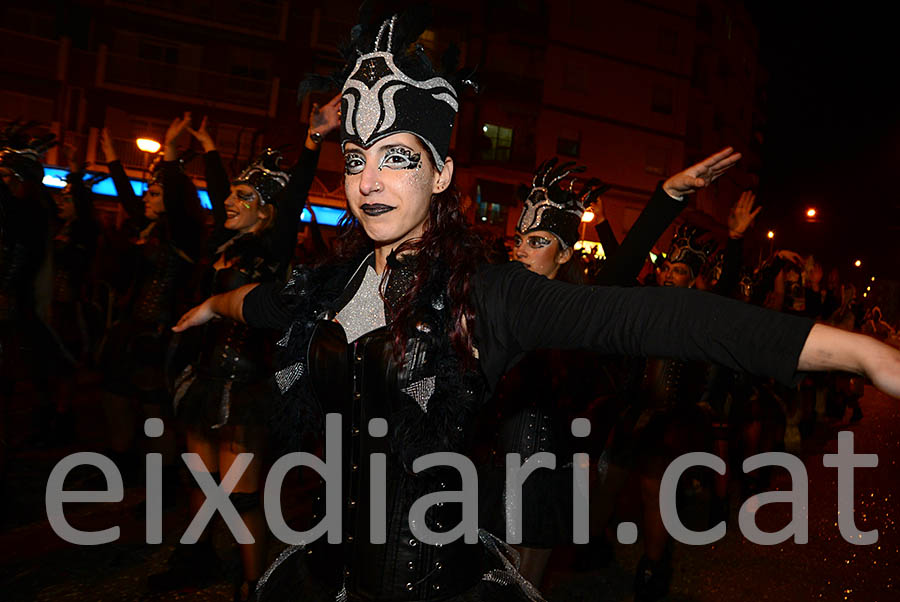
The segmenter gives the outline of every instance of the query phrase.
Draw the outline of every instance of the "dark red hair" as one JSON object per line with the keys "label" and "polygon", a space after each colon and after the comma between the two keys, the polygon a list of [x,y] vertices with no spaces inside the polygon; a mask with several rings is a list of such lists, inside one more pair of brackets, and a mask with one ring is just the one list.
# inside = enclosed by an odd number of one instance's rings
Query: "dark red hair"
{"label": "dark red hair", "polygon": [[[486,261],[486,250],[482,239],[472,231],[462,212],[460,197],[453,183],[446,190],[432,196],[422,237],[405,242],[396,249],[397,256],[411,257],[415,276],[413,283],[390,310],[391,327],[397,354],[406,348],[414,312],[420,297],[429,286],[439,285],[449,300],[450,319],[449,334],[451,344],[465,368],[473,365],[475,311],[471,301],[471,279],[480,265]],[[349,260],[373,245],[356,220],[348,215],[345,224],[347,228],[338,238],[337,253],[342,260]],[[389,266],[385,274],[390,272]]]}

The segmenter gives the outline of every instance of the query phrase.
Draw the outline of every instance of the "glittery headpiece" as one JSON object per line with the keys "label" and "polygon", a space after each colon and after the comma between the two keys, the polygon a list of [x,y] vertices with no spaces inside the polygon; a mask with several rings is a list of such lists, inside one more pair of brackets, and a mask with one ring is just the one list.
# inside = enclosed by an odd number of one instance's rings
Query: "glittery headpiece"
{"label": "glittery headpiece", "polygon": [[[150,165],[147,186],[158,185],[163,186],[163,169],[165,161],[163,152],[158,152],[154,157]],[[193,148],[188,148],[173,162],[180,173],[185,175],[185,165],[197,156],[197,152]]]}
{"label": "glittery headpiece", "polygon": [[394,58],[394,30],[398,17],[395,15],[382,23],[371,52],[359,55],[352,73],[344,84],[342,91],[342,113],[341,138],[342,148],[351,141],[365,148],[384,137],[403,132],[414,134],[427,146],[438,170],[442,170],[449,149],[452,130],[458,106],[458,96],[452,84],[429,68],[424,73],[406,74],[396,64]]}
{"label": "glittery headpiece", "polygon": [[556,166],[557,158],[553,157],[541,164],[534,176],[531,188],[520,187],[519,194],[524,201],[524,206],[516,228],[522,235],[532,231],[541,230],[550,232],[557,236],[564,248],[572,247],[578,239],[579,227],[586,208],[600,195],[611,187],[596,179],[589,179],[575,192],[575,176],[566,186],[564,180],[572,174],[583,172],[586,168],[570,162]]}
{"label": "glittery headpiece", "polygon": [[281,152],[267,147],[233,182],[233,184],[247,184],[257,192],[261,205],[275,202],[279,194],[288,184],[290,177],[280,166],[282,158]]}
{"label": "glittery headpiece", "polygon": [[684,263],[690,268],[694,277],[698,276],[711,255],[716,250],[716,241],[709,239],[703,240],[708,231],[683,222],[677,229],[666,258],[671,263]]}
{"label": "glittery headpiece", "polygon": [[20,181],[34,181],[39,183],[43,180],[44,172],[41,156],[56,144],[55,134],[51,133],[39,138],[34,138],[27,135],[27,130],[35,124],[35,122],[22,123],[18,119],[7,126],[0,135],[0,166],[9,169]]}
{"label": "glittery headpiece", "polygon": [[418,40],[432,21],[431,3],[421,2],[407,4],[402,11],[396,12],[397,3],[384,3],[365,1],[360,7],[358,24],[351,29],[349,41],[339,46],[345,64],[331,75],[310,74],[300,83],[299,99],[314,91],[329,92],[335,88],[341,89],[342,103],[341,143],[353,142],[365,148],[384,137],[403,132],[417,136],[428,149],[436,167],[441,171],[448,153],[454,121],[459,105],[459,94],[465,85],[478,89],[472,79],[472,71],[459,69],[460,49],[451,43],[441,55],[439,63],[434,64]]}

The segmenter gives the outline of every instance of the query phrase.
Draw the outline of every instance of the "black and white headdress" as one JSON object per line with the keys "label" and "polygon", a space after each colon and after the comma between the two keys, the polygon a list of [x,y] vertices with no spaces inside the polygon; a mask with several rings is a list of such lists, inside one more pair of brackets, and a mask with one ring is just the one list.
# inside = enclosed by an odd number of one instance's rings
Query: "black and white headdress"
{"label": "black and white headdress", "polygon": [[458,106],[456,89],[445,79],[435,74],[431,77],[413,77],[403,72],[395,63],[393,49],[397,14],[382,23],[372,51],[358,57],[352,73],[342,88],[342,122],[341,139],[342,147],[351,141],[365,148],[380,139],[393,134],[404,132],[417,135],[428,148],[438,170],[442,170],[449,149],[452,130]]}
{"label": "black and white headdress", "polygon": [[33,122],[23,123],[17,120],[7,126],[0,134],[0,166],[7,168],[21,181],[29,181],[42,182],[44,174],[44,170],[41,158],[44,153],[57,144],[54,133],[49,133],[40,137],[32,137],[28,134],[28,130],[37,123]]}
{"label": "black and white headdress", "polygon": [[247,184],[256,191],[262,205],[275,202],[281,192],[287,185],[291,176],[280,167],[282,156],[279,150],[267,148],[234,180],[233,184]]}
{"label": "black and white headdress", "polygon": [[517,230],[523,234],[539,230],[551,232],[559,239],[564,249],[572,246],[577,242],[581,220],[586,208],[600,195],[607,191],[610,187],[596,178],[588,180],[575,191],[576,178],[573,176],[566,186],[566,179],[571,175],[583,172],[586,168],[570,162],[556,166],[557,158],[554,157],[542,163],[535,174],[530,189],[520,186],[519,193],[524,201],[524,206],[517,225]]}
{"label": "black and white headdress", "polygon": [[671,263],[685,263],[692,271],[692,276],[698,276],[717,246],[716,241],[708,237],[709,231],[690,224],[683,223],[677,229],[666,258]]}
{"label": "black and white headdress", "polygon": [[458,71],[459,50],[453,45],[441,57],[440,69],[436,69],[420,44],[416,43],[431,18],[431,12],[426,3],[421,3],[386,18],[376,13],[371,3],[364,3],[360,11],[360,23],[352,29],[350,42],[341,49],[346,62],[344,68],[330,76],[310,75],[301,84],[299,93],[301,98],[311,91],[339,87],[341,91],[341,139],[342,149],[349,141],[366,148],[383,138],[398,133],[409,133],[418,137],[428,149],[437,169],[442,170],[448,154],[455,117],[459,107],[459,90],[465,85],[476,87],[471,80],[471,72]]}

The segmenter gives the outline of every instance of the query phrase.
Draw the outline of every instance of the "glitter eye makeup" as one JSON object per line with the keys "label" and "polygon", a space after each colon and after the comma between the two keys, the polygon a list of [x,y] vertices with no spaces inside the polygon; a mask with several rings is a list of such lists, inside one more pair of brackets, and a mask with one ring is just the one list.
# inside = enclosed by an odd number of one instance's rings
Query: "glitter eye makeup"
{"label": "glitter eye makeup", "polygon": [[378,166],[379,171],[386,167],[397,170],[418,170],[421,165],[421,155],[404,146],[395,146],[387,148]]}
{"label": "glitter eye makeup", "polygon": [[360,173],[363,171],[365,164],[365,160],[361,154],[354,152],[349,152],[344,155],[345,165],[345,175],[355,175]]}
{"label": "glitter eye makeup", "polygon": [[528,244],[531,248],[536,249],[543,248],[551,244],[552,240],[548,238],[537,236],[532,236],[527,239]]}

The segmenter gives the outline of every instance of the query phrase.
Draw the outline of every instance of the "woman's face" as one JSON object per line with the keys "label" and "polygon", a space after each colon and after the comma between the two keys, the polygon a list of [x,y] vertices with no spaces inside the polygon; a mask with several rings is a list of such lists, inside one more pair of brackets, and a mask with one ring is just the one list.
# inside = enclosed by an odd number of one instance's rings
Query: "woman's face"
{"label": "woman's face", "polygon": [[672,263],[665,259],[662,264],[657,270],[657,284],[661,286],[669,286],[687,288],[691,286],[694,282],[691,269],[687,264],[679,262],[677,263]]}
{"label": "woman's face", "polygon": [[344,150],[345,170],[344,187],[350,211],[359,221],[368,236],[379,246],[390,245],[395,246],[422,235],[433,195],[443,191],[449,186],[453,170],[452,160],[447,158],[443,171],[438,173],[428,158],[426,149],[416,136],[406,133],[398,133],[379,140],[367,149],[348,142]]}
{"label": "woman's face", "polygon": [[165,211],[165,207],[163,201],[163,188],[158,184],[151,184],[144,194],[143,199],[145,207],[145,217],[151,220],[157,220]]}
{"label": "woman's face", "polygon": [[571,248],[563,250],[558,238],[548,231],[538,230],[523,234],[517,231],[513,239],[513,258],[526,266],[529,270],[544,276],[550,279],[554,279],[560,267],[571,259],[573,253]]}
{"label": "woman's face", "polygon": [[226,220],[224,224],[225,228],[242,232],[253,232],[262,226],[267,216],[266,212],[260,202],[258,193],[250,186],[246,184],[231,185],[231,193],[225,202]]}

